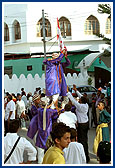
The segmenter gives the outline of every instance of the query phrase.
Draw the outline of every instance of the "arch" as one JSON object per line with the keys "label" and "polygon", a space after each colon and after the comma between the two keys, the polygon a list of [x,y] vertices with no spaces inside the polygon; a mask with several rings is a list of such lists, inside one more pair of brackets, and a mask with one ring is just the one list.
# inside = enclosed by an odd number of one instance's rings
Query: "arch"
{"label": "arch", "polygon": [[65,17],[64,16],[60,18],[59,21],[61,33],[62,37],[71,36],[71,24],[69,20]]}
{"label": "arch", "polygon": [[106,33],[106,34],[110,34],[111,32],[111,18],[109,16],[106,21],[106,31],[105,29]]}
{"label": "arch", "polygon": [[4,41],[9,41],[9,28],[7,24],[5,22],[4,24]]}
{"label": "arch", "polygon": [[[47,37],[51,37],[51,24],[48,19],[45,18],[45,36]],[[42,21],[42,17],[37,23],[37,37],[43,37],[43,30]]]}
{"label": "arch", "polygon": [[13,23],[14,32],[15,38],[15,40],[17,40],[21,39],[21,29],[20,24],[16,19]]}
{"label": "arch", "polygon": [[100,33],[100,25],[98,20],[95,16],[91,15],[86,19],[85,24],[85,29],[84,27],[85,31],[84,29],[86,35],[95,35]]}

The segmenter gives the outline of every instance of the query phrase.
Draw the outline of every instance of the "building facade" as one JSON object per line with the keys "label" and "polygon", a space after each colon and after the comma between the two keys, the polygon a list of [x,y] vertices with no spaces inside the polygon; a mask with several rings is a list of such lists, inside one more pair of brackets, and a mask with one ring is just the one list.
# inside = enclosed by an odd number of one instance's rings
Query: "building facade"
{"label": "building facade", "polygon": [[[57,30],[56,32],[57,26],[57,17],[60,24],[60,28],[62,35],[65,46],[66,45],[68,52],[77,52],[80,50],[89,50],[93,52],[102,52],[109,47],[102,39],[96,35],[100,33],[104,35],[109,38],[111,38],[111,21],[108,14],[100,14],[97,12],[98,6],[98,2],[34,2],[32,3],[3,3],[4,21],[4,53],[7,58],[7,54],[26,54],[34,57],[37,53],[40,57],[44,54],[43,39],[42,13],[44,9],[45,20],[45,24],[46,46],[46,53],[50,53],[52,52],[59,51],[58,43],[56,38]],[[12,72],[16,74],[16,71]],[[4,64],[8,66],[7,63]],[[95,75],[93,72],[93,77]],[[15,55],[14,58],[15,60]],[[112,3],[111,4],[112,7]]]}

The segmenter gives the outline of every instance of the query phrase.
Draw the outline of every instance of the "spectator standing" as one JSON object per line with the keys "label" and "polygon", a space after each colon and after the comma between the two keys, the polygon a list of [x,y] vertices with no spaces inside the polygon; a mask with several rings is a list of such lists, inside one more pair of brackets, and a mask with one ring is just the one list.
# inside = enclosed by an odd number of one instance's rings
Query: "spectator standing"
{"label": "spectator standing", "polygon": [[101,93],[100,98],[101,96],[101,101],[104,102],[105,106],[106,110],[107,108],[107,101],[105,97],[105,94],[103,93]]}
{"label": "spectator standing", "polygon": [[83,146],[82,144],[77,142],[77,133],[76,129],[72,128],[71,129],[71,138],[70,136],[71,141],[66,149],[65,147],[64,150],[64,156],[66,164],[86,164],[86,158]]}
{"label": "spectator standing", "polygon": [[41,88],[40,87],[36,88],[36,89],[34,93],[35,94],[39,94],[40,96],[41,92]]}
{"label": "spectator standing", "polygon": [[96,110],[95,106],[96,100],[96,93],[93,93],[92,96],[92,115],[91,119],[92,117],[91,123],[91,127],[93,124],[94,122],[94,127],[97,127],[97,121]]}
{"label": "spectator standing", "polygon": [[[6,164],[20,164],[24,163],[23,161],[23,157],[24,151],[27,151],[28,157],[28,162],[26,163],[32,163],[30,162],[36,160],[36,156],[37,152],[36,150],[28,140],[25,139],[27,138],[21,137],[17,144],[17,145],[14,150],[12,154],[8,160],[7,160]],[[7,134],[4,138],[4,160],[5,160],[11,151],[15,143],[19,137],[17,134],[18,131],[20,127],[20,121],[18,120],[12,120],[14,121],[10,122],[9,129],[9,133],[7,133]]]}
{"label": "spectator standing", "polygon": [[58,118],[57,121],[58,122],[63,122],[64,123],[71,128],[72,128],[76,129],[77,121],[77,116],[73,113],[71,111],[71,105],[70,104],[66,104],[65,107],[64,111],[65,109],[64,113],[61,113]]}
{"label": "spectator standing", "polygon": [[10,95],[8,95],[7,99],[7,103],[5,111],[5,136],[7,132],[8,134],[9,130],[9,125],[11,120],[15,119],[15,104],[13,100],[12,101],[12,96]]}
{"label": "spectator standing", "polygon": [[43,159],[43,163],[41,164],[65,164],[65,160],[63,155],[64,155],[63,149],[69,145],[70,141],[70,128],[64,124],[62,123],[57,123],[53,128],[51,134],[52,140],[54,141],[55,145],[55,146],[49,148],[46,152]]}
{"label": "spectator standing", "polygon": [[25,104],[23,100],[22,99],[22,98],[21,94],[18,94],[18,100],[16,104],[16,118],[20,118],[21,120],[21,128],[26,129],[25,115]]}
{"label": "spectator standing", "polygon": [[30,91],[27,96],[27,114],[28,114],[30,121],[32,117],[31,114],[32,101],[32,93]]}
{"label": "spectator standing", "polygon": [[101,90],[99,90],[97,91],[96,100],[95,106],[96,110],[96,112],[97,124],[99,121],[99,113],[98,104],[100,100],[101,102]]}
{"label": "spectator standing", "polygon": [[100,111],[99,121],[99,125],[97,127],[96,132],[96,136],[94,140],[94,153],[97,153],[97,149],[100,141],[106,141],[110,142],[109,131],[108,123],[111,121],[111,115],[105,110],[105,106],[104,102],[99,102],[98,107]]}
{"label": "spectator standing", "polygon": [[26,97],[26,91],[25,93],[24,88],[21,88],[21,96],[25,95]]}
{"label": "spectator standing", "polygon": [[74,98],[70,92],[67,93],[68,98],[70,99],[75,106],[76,108],[76,113],[78,121],[78,126],[77,130],[78,134],[78,142],[82,144],[84,148],[86,157],[86,162],[88,163],[90,161],[88,149],[88,132],[89,126],[88,115],[87,115],[89,107],[87,103],[87,99],[78,91],[77,90],[76,86],[74,85],[73,89],[75,90],[77,94],[80,99],[79,98],[79,102]]}
{"label": "spectator standing", "polygon": [[25,104],[25,109],[27,106],[27,100],[26,93],[24,92],[22,92],[21,97],[22,95],[22,100],[23,100]]}

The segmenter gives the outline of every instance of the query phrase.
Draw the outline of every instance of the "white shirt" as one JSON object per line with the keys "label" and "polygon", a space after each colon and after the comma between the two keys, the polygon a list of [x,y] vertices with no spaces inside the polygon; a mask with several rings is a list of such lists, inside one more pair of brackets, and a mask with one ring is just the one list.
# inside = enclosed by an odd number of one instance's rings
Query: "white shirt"
{"label": "white shirt", "polygon": [[25,115],[25,104],[23,100],[18,101],[20,100],[18,100],[16,106],[17,113],[19,116],[19,118],[21,114],[23,111]]}
{"label": "white shirt", "polygon": [[[36,156],[37,152],[35,148],[33,146],[26,138],[22,137],[21,137],[11,156],[6,163],[7,164],[18,164],[23,162],[23,155],[24,151],[27,151],[28,156],[28,160],[31,161],[36,160]],[[4,138],[4,160],[5,160],[7,156],[8,156],[14,145],[19,136],[18,137],[17,133],[7,133],[5,137]]]}
{"label": "white shirt", "polygon": [[25,105],[26,108],[27,105],[27,98],[24,94],[21,99],[24,101]]}
{"label": "white shirt", "polygon": [[86,164],[86,158],[83,146],[81,143],[75,142],[71,142],[66,149],[65,147],[63,151],[64,152],[64,156],[66,164]]}
{"label": "white shirt", "polygon": [[31,95],[27,101],[27,109],[31,110],[32,102],[32,97]]}
{"label": "white shirt", "polygon": [[65,111],[65,112],[60,114],[57,120],[57,122],[63,122],[64,123],[71,128],[72,128],[76,129],[76,125],[75,125],[77,121],[77,118],[75,114],[70,111]]}
{"label": "white shirt", "polygon": [[12,111],[12,115],[11,115],[10,119],[15,119],[15,104],[13,100],[12,100],[8,102],[6,106],[5,115],[5,120],[8,120],[9,115],[10,111]]}
{"label": "white shirt", "polygon": [[[78,123],[84,123],[88,122],[88,115],[87,115],[89,107],[87,103],[86,104],[82,104],[77,101],[72,95],[69,91],[67,94],[68,97],[71,101],[74,106],[75,104],[76,109],[76,113],[78,121]],[[80,97],[82,95],[77,91],[78,96]]]}

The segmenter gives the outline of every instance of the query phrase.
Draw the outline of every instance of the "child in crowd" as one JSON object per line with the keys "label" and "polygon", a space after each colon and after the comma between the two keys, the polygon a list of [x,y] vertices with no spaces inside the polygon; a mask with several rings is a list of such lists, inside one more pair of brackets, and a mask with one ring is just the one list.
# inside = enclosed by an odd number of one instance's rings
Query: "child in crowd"
{"label": "child in crowd", "polygon": [[98,105],[98,109],[100,110],[99,114],[100,112],[99,117],[99,121],[98,125],[99,124],[96,130],[96,136],[94,140],[94,153],[98,153],[97,152],[98,145],[100,141],[108,141],[109,143],[110,139],[109,134],[109,129],[108,124],[111,120],[111,115],[105,110],[105,106],[104,102],[99,102]]}

